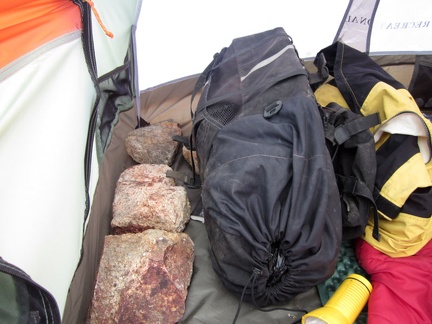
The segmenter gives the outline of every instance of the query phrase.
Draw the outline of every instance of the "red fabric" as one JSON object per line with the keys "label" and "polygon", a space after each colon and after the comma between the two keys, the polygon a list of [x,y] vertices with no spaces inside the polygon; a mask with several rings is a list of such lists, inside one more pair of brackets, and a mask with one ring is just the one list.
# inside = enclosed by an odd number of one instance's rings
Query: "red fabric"
{"label": "red fabric", "polygon": [[373,290],[368,303],[368,324],[432,324],[432,240],[416,254],[408,257],[394,258],[387,256],[374,248],[364,240],[360,239],[356,243],[356,252],[360,266],[370,275],[371,282],[373,286]]}

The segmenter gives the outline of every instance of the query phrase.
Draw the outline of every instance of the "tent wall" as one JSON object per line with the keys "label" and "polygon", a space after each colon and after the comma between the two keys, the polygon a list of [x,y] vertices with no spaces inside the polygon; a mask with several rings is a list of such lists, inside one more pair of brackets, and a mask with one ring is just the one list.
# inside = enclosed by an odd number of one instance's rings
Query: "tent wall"
{"label": "tent wall", "polygon": [[[120,0],[96,1],[95,5],[102,20],[98,22],[88,2],[80,0],[70,1],[66,0],[20,1],[5,2],[0,5],[0,153],[1,157],[0,180],[0,256],[27,272],[33,279],[53,294],[62,314],[64,309],[71,309],[74,314],[80,307],[70,306],[68,291],[75,279],[75,272],[83,259],[83,240],[89,240],[85,230],[89,220],[87,212],[91,207],[99,175],[99,163],[110,140],[113,127],[117,123],[119,112],[132,109],[136,90],[133,80],[136,68],[132,40],[140,10],[141,0],[124,2]],[[104,21],[115,37],[107,37],[101,27]],[[72,286],[71,291],[81,295],[85,288],[78,292]],[[78,269],[86,273],[86,267]]]}
{"label": "tent wall", "polygon": [[[83,191],[84,186],[83,163],[90,108],[95,100],[95,91],[85,63],[79,34],[67,35],[68,41],[40,55],[30,63],[0,83],[0,148],[1,163],[0,174],[0,255],[6,260],[20,267],[55,296],[59,307],[63,307],[70,282],[79,259],[82,236],[82,221],[85,199]],[[97,171],[97,164],[92,167]]]}
{"label": "tent wall", "polygon": [[2,47],[0,54],[0,68],[12,63],[16,66],[16,60],[25,58],[33,51],[64,35],[81,29],[81,21],[78,7],[68,0],[16,0],[14,1],[3,1],[0,5],[0,43]]}

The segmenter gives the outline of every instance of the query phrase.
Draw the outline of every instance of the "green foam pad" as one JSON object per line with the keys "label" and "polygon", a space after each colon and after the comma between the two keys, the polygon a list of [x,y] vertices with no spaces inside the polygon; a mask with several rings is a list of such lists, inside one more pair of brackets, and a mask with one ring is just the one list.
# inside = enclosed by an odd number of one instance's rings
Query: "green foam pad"
{"label": "green foam pad", "polygon": [[[355,253],[355,249],[353,241],[343,241],[338,257],[338,260],[334,274],[329,278],[325,281],[317,286],[322,305],[326,303],[338,288],[347,276],[353,273],[361,275],[368,279],[368,275],[363,268],[361,268],[359,264]],[[367,324],[367,308],[366,305],[355,322],[355,324]]]}

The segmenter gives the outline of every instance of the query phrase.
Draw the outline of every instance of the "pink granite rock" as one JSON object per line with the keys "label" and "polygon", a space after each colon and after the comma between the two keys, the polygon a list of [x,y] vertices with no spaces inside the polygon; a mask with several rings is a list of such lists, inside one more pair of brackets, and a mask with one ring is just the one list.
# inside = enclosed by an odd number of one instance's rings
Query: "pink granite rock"
{"label": "pink granite rock", "polygon": [[172,136],[177,135],[181,136],[182,132],[178,123],[168,121],[136,129],[130,132],[125,140],[126,150],[129,155],[138,163],[163,164],[172,165],[177,152],[179,151],[180,144],[172,139]]}
{"label": "pink granite rock", "polygon": [[167,171],[172,171],[172,168],[164,164],[139,164],[128,168],[122,172],[118,180],[118,183],[123,182],[136,182],[148,187],[155,186],[175,186],[175,182],[173,178],[166,177]]}
{"label": "pink granite rock", "polygon": [[165,177],[166,171],[173,169],[165,165],[141,164],[132,167],[124,171],[117,182],[113,204],[113,217],[111,224],[114,234],[131,233],[141,232],[148,229],[160,229],[172,232],[180,232],[184,230],[186,224],[190,219],[191,208],[185,187],[175,186],[174,179]]}
{"label": "pink granite rock", "polygon": [[194,251],[193,242],[186,233],[171,233],[160,230],[148,230],[141,233],[106,236],[88,319],[88,324],[105,323],[103,324],[118,323],[124,324],[149,323],[174,324],[182,318],[185,310],[185,303],[193,269]]}

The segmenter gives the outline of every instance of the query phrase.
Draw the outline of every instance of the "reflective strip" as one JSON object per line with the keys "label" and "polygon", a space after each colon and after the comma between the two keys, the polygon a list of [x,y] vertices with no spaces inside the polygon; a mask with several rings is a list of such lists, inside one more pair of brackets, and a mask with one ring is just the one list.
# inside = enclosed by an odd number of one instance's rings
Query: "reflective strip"
{"label": "reflective strip", "polygon": [[241,76],[241,81],[243,81],[251,74],[257,70],[266,66],[274,61],[278,58],[289,49],[293,49],[295,47],[292,45],[288,45],[280,51],[272,56],[262,61],[251,69],[248,74],[242,77]]}

